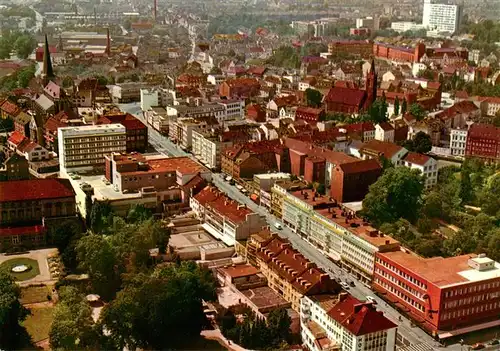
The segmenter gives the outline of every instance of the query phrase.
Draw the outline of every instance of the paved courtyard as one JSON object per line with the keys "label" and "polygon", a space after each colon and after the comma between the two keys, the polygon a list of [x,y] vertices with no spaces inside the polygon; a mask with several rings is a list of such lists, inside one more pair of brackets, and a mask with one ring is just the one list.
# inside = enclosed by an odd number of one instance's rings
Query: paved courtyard
{"label": "paved courtyard", "polygon": [[51,278],[48,265],[47,258],[50,254],[56,254],[58,249],[52,248],[50,249],[46,249],[34,250],[27,253],[10,255],[0,254],[0,264],[8,260],[15,258],[19,258],[23,257],[32,259],[37,261],[39,266],[40,274],[31,279],[26,280],[18,283],[22,286],[26,286],[34,284],[39,284],[52,283],[57,280]]}

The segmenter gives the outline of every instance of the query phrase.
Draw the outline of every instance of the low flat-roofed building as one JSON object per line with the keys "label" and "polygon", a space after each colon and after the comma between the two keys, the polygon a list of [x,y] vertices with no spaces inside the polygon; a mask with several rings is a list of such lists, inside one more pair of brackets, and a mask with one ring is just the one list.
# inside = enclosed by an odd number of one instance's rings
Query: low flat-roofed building
{"label": "low flat-roofed building", "polygon": [[498,317],[500,310],[500,263],[494,261],[483,255],[464,255],[446,258],[441,257],[423,258],[407,250],[376,254],[376,261],[373,288],[386,299],[393,303],[410,315],[414,322],[431,334],[442,339],[500,325]]}

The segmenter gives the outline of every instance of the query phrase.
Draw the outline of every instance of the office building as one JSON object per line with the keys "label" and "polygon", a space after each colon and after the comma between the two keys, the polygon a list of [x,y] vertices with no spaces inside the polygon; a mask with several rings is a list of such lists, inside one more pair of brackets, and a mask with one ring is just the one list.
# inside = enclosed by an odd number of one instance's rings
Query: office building
{"label": "office building", "polygon": [[91,170],[98,168],[104,168],[104,159],[105,155],[113,153],[122,153],[126,151],[126,128],[121,124],[107,124],[103,125],[98,125],[74,127],[66,127],[58,129],[58,142],[59,158],[61,171],[65,171],[69,172]]}
{"label": "office building", "polygon": [[454,33],[459,29],[461,14],[461,7],[457,5],[443,3],[438,0],[424,0],[423,15],[423,26],[433,32],[445,32]]}
{"label": "office building", "polygon": [[405,250],[376,254],[375,271],[373,285],[374,290],[386,299],[396,304],[402,309],[421,327],[433,335],[443,339],[478,330],[494,327],[500,325],[498,317],[500,313],[500,264],[488,258],[484,255],[464,255],[446,258],[439,257],[429,258],[423,258]]}

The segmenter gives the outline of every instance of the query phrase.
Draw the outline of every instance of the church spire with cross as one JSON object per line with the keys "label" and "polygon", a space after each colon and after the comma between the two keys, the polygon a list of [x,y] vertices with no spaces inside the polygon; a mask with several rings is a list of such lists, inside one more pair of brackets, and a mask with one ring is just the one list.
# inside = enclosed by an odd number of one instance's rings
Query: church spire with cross
{"label": "church spire with cross", "polygon": [[47,34],[45,34],[44,54],[43,55],[43,67],[41,76],[42,78],[43,85],[46,86],[50,80],[54,79],[55,75],[53,69],[51,59],[50,50],[48,42]]}

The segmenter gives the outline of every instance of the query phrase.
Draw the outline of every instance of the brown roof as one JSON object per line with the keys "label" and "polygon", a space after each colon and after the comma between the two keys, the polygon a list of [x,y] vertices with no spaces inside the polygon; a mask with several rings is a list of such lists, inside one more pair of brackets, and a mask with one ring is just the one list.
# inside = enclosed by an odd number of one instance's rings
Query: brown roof
{"label": "brown roof", "polygon": [[260,273],[258,269],[251,265],[247,264],[243,264],[241,265],[237,265],[229,267],[221,268],[220,267],[220,271],[229,276],[232,278],[235,278],[251,276]]}
{"label": "brown roof", "polygon": [[393,143],[373,139],[366,143],[364,145],[361,151],[366,150],[367,150],[378,153],[380,155],[382,155],[387,158],[391,158],[397,153],[404,148],[400,146]]}
{"label": "brown roof", "polygon": [[366,91],[357,89],[338,87],[332,87],[325,98],[325,102],[329,102],[340,103],[346,105],[354,106],[359,107],[363,102],[366,97]]}
{"label": "brown roof", "polygon": [[381,170],[381,167],[377,160],[373,159],[369,159],[367,160],[361,160],[357,162],[352,162],[341,164],[340,163],[340,167],[345,174],[353,174],[366,172],[376,170]]}
{"label": "brown roof", "polygon": [[385,122],[382,122],[378,124],[380,127],[381,128],[385,131],[390,131],[394,130],[394,128],[390,123],[383,121]]}
{"label": "brown roof", "polygon": [[405,156],[404,161],[411,163],[423,166],[432,158],[426,155],[413,152],[410,152]]}

